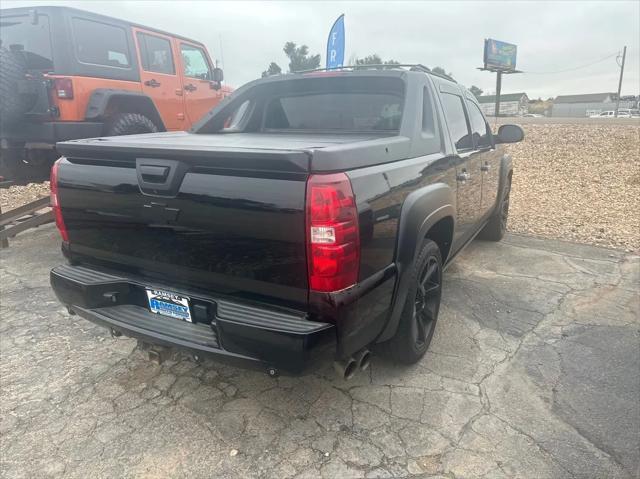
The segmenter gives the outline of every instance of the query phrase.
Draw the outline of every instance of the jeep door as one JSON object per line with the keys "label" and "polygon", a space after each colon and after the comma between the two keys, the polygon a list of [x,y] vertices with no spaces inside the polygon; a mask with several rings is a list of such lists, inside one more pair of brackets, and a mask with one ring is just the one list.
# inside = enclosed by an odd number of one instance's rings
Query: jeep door
{"label": "jeep door", "polygon": [[152,99],[162,119],[167,130],[185,130],[189,126],[185,116],[185,107],[182,87],[175,61],[175,53],[170,37],[153,32],[153,33],[134,28],[135,37],[140,63],[140,75],[142,86],[142,91]]}
{"label": "jeep door", "polygon": [[467,95],[467,106],[472,132],[475,155],[479,158],[482,181],[482,188],[481,211],[482,215],[487,215],[492,211],[495,205],[498,193],[502,152],[495,148],[490,128],[477,103]]}
{"label": "jeep door", "polygon": [[184,41],[179,41],[180,55],[183,77],[183,88],[185,92],[185,97],[186,113],[191,124],[195,123],[214,107],[222,97],[222,90],[214,90],[212,66],[209,58],[204,48],[198,45]]}
{"label": "jeep door", "polygon": [[458,247],[470,239],[475,232],[482,215],[481,208],[482,181],[481,172],[481,157],[474,151],[470,126],[465,109],[463,97],[457,88],[440,83],[440,96],[446,123],[448,128],[451,140],[453,144],[456,167],[457,189],[456,197],[457,201],[456,211],[457,209],[456,227],[454,241],[454,248]]}

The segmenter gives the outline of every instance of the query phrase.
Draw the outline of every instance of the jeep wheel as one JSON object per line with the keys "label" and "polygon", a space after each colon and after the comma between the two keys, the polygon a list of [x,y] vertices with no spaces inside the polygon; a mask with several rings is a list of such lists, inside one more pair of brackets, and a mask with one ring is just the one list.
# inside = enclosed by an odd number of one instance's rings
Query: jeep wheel
{"label": "jeep wheel", "polygon": [[395,336],[381,346],[384,354],[404,364],[412,364],[420,360],[425,355],[434,333],[439,311],[442,291],[442,262],[440,250],[436,243],[427,239],[413,266],[411,284]]}
{"label": "jeep wheel", "polygon": [[26,110],[28,105],[24,95],[19,93],[19,83],[25,81],[25,64],[20,56],[4,47],[0,47],[0,111],[3,121],[10,122],[17,121]]}
{"label": "jeep wheel", "polygon": [[509,178],[506,183],[502,198],[496,209],[483,229],[480,233],[478,237],[485,240],[492,241],[499,241],[504,237],[506,230],[508,220],[511,184],[511,179]]}
{"label": "jeep wheel", "polygon": [[144,115],[136,113],[121,113],[114,116],[108,123],[106,132],[107,136],[113,136],[128,135],[157,132],[159,130],[152,121]]}

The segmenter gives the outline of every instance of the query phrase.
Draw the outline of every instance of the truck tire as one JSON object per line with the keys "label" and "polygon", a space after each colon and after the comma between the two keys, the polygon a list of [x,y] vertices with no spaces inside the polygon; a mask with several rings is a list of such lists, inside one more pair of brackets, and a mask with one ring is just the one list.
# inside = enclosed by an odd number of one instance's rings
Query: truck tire
{"label": "truck tire", "polygon": [[510,176],[505,184],[505,188],[500,201],[492,215],[489,219],[487,223],[478,236],[480,239],[497,242],[503,238],[505,234],[508,220],[511,182],[511,179]]}
{"label": "truck tire", "polygon": [[138,113],[121,113],[113,116],[107,127],[107,136],[114,136],[127,135],[158,132],[158,128],[150,119],[143,115]]}
{"label": "truck tire", "polygon": [[0,115],[3,121],[9,122],[13,122],[17,120],[25,113],[27,106],[27,102],[22,94],[19,93],[19,86],[20,82],[25,81],[25,65],[23,59],[17,54],[3,47],[0,47]]}
{"label": "truck tire", "polygon": [[426,353],[434,333],[439,311],[442,289],[442,259],[440,249],[434,241],[427,239],[413,265],[411,273],[411,284],[395,336],[388,341],[380,345],[382,354],[401,363],[412,364],[420,360]]}

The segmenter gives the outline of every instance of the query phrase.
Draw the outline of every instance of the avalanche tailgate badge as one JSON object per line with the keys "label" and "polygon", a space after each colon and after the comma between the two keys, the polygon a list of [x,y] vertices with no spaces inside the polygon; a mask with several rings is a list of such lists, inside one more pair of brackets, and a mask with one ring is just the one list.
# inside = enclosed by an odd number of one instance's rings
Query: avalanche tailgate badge
{"label": "avalanche tailgate badge", "polygon": [[151,312],[190,322],[192,322],[189,304],[189,298],[187,297],[164,291],[147,289],[146,291]]}

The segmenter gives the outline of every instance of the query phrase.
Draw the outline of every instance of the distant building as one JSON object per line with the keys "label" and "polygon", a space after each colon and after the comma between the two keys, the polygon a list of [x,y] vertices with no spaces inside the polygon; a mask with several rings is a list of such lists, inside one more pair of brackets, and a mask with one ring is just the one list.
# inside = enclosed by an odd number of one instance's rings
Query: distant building
{"label": "distant building", "polygon": [[[499,116],[515,116],[527,114],[528,112],[529,99],[526,93],[514,93],[510,94],[500,94],[500,103]],[[495,116],[495,95],[485,95],[477,98],[480,104],[482,110],[486,116]]]}
{"label": "distant building", "polygon": [[[617,93],[591,93],[593,94],[562,95],[555,98],[553,104],[551,116],[558,117],[586,117],[602,113],[600,112],[615,110]],[[634,96],[629,97],[621,97],[619,108],[635,108]]]}

